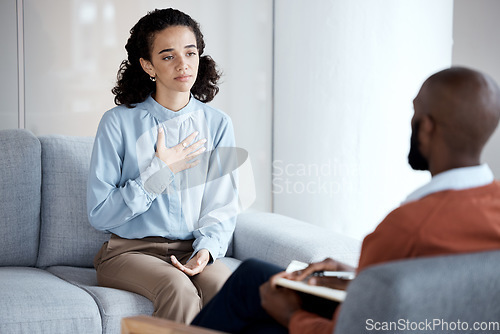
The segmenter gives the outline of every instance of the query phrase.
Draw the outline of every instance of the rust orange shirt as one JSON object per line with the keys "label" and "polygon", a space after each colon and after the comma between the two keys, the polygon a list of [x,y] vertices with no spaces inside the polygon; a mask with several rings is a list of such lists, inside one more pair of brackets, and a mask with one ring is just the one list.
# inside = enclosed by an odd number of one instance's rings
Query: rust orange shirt
{"label": "rust orange shirt", "polygon": [[[407,203],[394,210],[383,220],[375,230],[364,239],[362,246],[358,268],[358,272],[369,266],[395,260],[420,257],[481,251],[500,249],[500,181],[495,181],[487,185],[463,190],[449,190],[437,192],[424,197],[419,200]],[[292,317],[289,328],[291,334],[331,334],[335,325],[335,315],[333,321],[304,311],[298,311]]]}

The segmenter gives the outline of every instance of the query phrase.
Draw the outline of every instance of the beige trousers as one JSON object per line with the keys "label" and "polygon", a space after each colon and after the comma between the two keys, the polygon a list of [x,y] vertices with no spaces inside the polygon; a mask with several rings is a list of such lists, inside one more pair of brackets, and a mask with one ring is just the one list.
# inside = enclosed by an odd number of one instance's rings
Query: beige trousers
{"label": "beige trousers", "polygon": [[200,310],[219,290],[232,272],[221,262],[217,260],[195,276],[189,276],[173,266],[170,260],[170,255],[175,255],[180,262],[185,264],[193,252],[192,244],[193,240],[183,241],[177,240],[173,241],[160,237],[150,237],[142,239],[124,239],[112,234],[109,241],[104,243],[94,260],[99,285],[134,292],[144,296],[154,303],[154,316],[185,323],[190,323]]}

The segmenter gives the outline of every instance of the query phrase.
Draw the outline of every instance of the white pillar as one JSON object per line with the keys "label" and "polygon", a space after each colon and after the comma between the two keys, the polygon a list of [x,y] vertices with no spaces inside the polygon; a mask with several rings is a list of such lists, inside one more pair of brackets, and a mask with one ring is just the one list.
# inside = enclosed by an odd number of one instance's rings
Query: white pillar
{"label": "white pillar", "polygon": [[353,1],[337,0],[276,0],[275,37],[275,104],[273,178],[274,211],[360,238],[368,233],[413,190],[430,178],[426,173],[412,171],[407,164],[410,134],[410,122],[413,112],[412,101],[425,78],[437,71],[449,66],[451,62],[453,1],[427,0],[357,0]]}
{"label": "white pillar", "polygon": [[[454,37],[453,54],[453,63],[458,66],[466,66],[471,67],[489,74],[500,85],[500,68],[498,65],[498,58],[500,54],[500,35],[497,33],[500,28],[500,23],[498,19],[498,13],[500,13],[500,2],[495,0],[477,0],[473,1],[459,0],[455,0],[454,5],[454,16],[453,33]],[[500,150],[500,129],[498,128],[486,146],[482,157],[482,161],[488,163],[496,177],[500,177],[500,157],[498,153]]]}

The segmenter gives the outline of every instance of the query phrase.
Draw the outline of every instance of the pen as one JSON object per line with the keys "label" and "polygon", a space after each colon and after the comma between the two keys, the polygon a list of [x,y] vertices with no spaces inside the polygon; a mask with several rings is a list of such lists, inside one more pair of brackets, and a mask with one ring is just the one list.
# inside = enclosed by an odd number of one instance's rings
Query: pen
{"label": "pen", "polygon": [[344,271],[317,271],[313,273],[313,276],[332,277],[336,277],[342,279],[348,280],[352,280],[356,277],[354,272]]}

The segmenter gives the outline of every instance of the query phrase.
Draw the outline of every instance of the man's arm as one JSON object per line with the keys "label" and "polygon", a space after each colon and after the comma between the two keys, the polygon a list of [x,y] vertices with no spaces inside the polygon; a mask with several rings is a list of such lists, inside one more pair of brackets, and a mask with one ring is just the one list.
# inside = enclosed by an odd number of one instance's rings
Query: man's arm
{"label": "man's arm", "polygon": [[[260,290],[263,308],[277,321],[288,328],[291,333],[331,334],[335,324],[335,319],[326,319],[318,315],[304,311],[300,303],[293,298],[300,299],[296,293],[290,290],[276,286],[273,282],[280,277],[295,280],[301,280],[308,279],[308,284],[320,285],[342,290],[346,290],[350,281],[332,277],[308,277],[317,271],[355,271],[355,268],[331,259],[326,259],[320,262],[309,265],[306,269],[292,273],[282,272],[275,275],[262,286]],[[366,237],[363,243],[358,270],[362,270],[367,266],[403,258],[409,257],[412,251],[416,225],[414,219],[407,214],[407,210],[396,209],[386,217],[373,233]]]}
{"label": "man's arm", "polygon": [[289,326],[289,334],[332,334],[335,326],[335,319],[327,319],[318,315],[302,310],[301,310],[294,313],[290,321]]}
{"label": "man's arm", "polygon": [[[298,294],[292,290],[280,287],[273,287],[271,283],[271,279],[260,287],[260,293],[262,306],[270,316],[283,326],[289,329],[289,334],[331,334],[335,325],[334,319],[327,319],[312,313],[304,311],[301,307],[301,300]],[[281,272],[276,277],[283,277]]]}
{"label": "man's arm", "polygon": [[261,285],[259,291],[261,299],[261,304],[265,311],[274,319],[283,326],[288,328],[293,314],[301,309],[301,300],[299,296],[295,291],[277,286],[272,284],[273,278],[282,276],[281,272],[265,283]]}
{"label": "man's arm", "polygon": [[[334,321],[302,310],[302,304],[301,299],[295,291],[277,286],[275,283],[278,278],[284,278],[302,281],[317,271],[354,271],[353,267],[347,265],[331,259],[326,259],[321,262],[310,264],[306,269],[291,273],[283,272],[277,274],[271,277],[271,279],[260,287],[260,293],[262,306],[266,312],[278,322],[289,329],[290,333],[294,333],[331,334],[334,326]],[[332,277],[310,277],[308,283],[310,284],[327,286],[332,288],[346,290],[349,281]]]}

